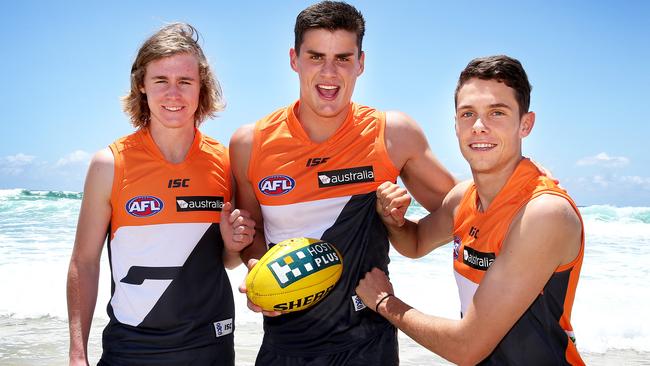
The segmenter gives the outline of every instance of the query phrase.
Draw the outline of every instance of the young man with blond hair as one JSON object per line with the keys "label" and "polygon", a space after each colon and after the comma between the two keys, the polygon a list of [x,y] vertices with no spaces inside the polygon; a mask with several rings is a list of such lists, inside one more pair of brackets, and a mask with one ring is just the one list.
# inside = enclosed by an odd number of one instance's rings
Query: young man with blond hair
{"label": "young man with blond hair", "polygon": [[165,26],[144,42],[131,68],[131,90],[124,100],[124,108],[137,130],[132,134],[117,140],[94,156],[89,167],[69,271],[67,290],[70,337],[70,365],[88,365],[87,343],[96,301],[101,253],[106,239],[111,270],[111,298],[107,308],[109,322],[103,333],[103,353],[98,365],[234,365],[234,300],[225,267],[231,268],[241,263],[239,252],[252,241],[253,225],[246,212],[232,209],[233,190],[228,152],[225,146],[200,132],[198,126],[223,108],[221,90],[198,43],[198,32],[191,25],[178,23]]}

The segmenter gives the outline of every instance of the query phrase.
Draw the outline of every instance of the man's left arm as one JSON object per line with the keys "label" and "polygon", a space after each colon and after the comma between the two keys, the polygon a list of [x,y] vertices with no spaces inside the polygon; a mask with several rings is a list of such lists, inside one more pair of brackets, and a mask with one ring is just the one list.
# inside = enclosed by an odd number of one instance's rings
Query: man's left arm
{"label": "man's left arm", "polygon": [[431,150],[428,142],[422,130],[412,118],[402,112],[390,111],[386,113],[386,126],[385,137],[387,149],[390,157],[395,166],[400,170],[400,176],[406,187],[417,202],[430,212],[434,211],[439,208],[445,196],[456,183],[453,177],[448,171],[437,159]]}
{"label": "man's left arm", "polygon": [[[530,202],[513,222],[500,253],[483,278],[464,317],[460,320],[453,320],[427,315],[411,307],[395,296],[387,297],[377,308],[378,312],[410,337],[428,349],[457,364],[476,364],[488,356],[540,293],[555,270],[560,266],[574,260],[579,253],[581,246],[582,225],[572,206],[563,198],[545,194]],[[366,275],[357,288],[357,293],[368,306],[374,310],[379,299],[393,291],[384,272],[374,270]]]}

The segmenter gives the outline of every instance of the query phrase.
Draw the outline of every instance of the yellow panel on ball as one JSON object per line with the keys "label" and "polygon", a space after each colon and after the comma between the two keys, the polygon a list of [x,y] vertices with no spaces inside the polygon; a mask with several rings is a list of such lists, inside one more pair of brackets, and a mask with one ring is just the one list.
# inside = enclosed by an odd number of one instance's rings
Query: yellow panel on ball
{"label": "yellow panel on ball", "polygon": [[332,244],[318,239],[300,237],[286,240],[275,245],[265,254],[251,270],[246,278],[247,295],[250,300],[264,310],[290,312],[302,310],[311,307],[323,299],[332,290],[339,279],[343,269],[342,256]]}

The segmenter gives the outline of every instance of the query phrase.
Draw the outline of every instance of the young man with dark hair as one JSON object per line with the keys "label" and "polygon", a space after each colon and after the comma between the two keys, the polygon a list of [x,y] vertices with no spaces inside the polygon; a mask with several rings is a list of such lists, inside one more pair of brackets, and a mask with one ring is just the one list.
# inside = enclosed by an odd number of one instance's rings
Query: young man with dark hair
{"label": "young man with dark hair", "polygon": [[[356,79],[363,73],[365,56],[361,48],[365,25],[362,15],[353,6],[340,2],[325,1],[306,8],[297,16],[295,31],[295,47],[290,50],[290,65],[300,78],[300,97],[298,101],[263,118],[255,124],[241,127],[233,136],[230,145],[234,174],[238,185],[237,202],[249,212],[258,225],[254,243],[244,253],[244,259],[259,258],[272,244],[294,237],[313,237],[332,243],[343,255],[343,276],[329,295],[308,310],[286,314],[265,312],[264,325],[265,334],[256,364],[261,365],[394,365],[399,363],[396,329],[384,319],[365,307],[355,294],[354,288],[363,274],[376,266],[387,272],[389,243],[381,219],[376,212],[376,188],[384,181],[395,181],[399,175],[422,205],[432,211],[438,208],[444,196],[454,183],[453,179],[434,157],[422,131],[411,118],[400,112],[384,112],[351,102]],[[253,310],[262,311],[259,307],[249,304]],[[250,259],[249,268],[256,262]]]}
{"label": "young man with dark hair", "polygon": [[531,133],[536,115],[528,110],[531,86],[520,62],[505,55],[473,59],[461,74],[455,94],[456,108],[455,127],[461,151],[471,168],[473,180],[458,184],[446,196],[441,207],[416,223],[404,219],[404,211],[411,199],[406,190],[390,182],[383,183],[377,190],[380,210],[394,247],[405,256],[419,258],[453,239],[454,270],[461,302],[461,320],[450,320],[424,314],[411,307],[395,296],[390,281],[380,268],[375,268],[361,280],[356,292],[367,305],[426,348],[457,364],[508,365],[583,365],[576,348],[570,318],[584,251],[584,229],[578,209],[567,193],[522,155],[522,139]]}

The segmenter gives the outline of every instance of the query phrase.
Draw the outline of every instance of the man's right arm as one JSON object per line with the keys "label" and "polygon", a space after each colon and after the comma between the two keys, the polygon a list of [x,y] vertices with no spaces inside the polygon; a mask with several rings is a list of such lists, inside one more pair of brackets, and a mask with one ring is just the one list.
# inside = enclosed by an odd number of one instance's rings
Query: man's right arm
{"label": "man's right arm", "polygon": [[107,148],[96,153],[91,162],[86,179],[73,250],[69,267],[67,282],[67,296],[70,338],[69,359],[70,365],[87,365],[88,361],[87,348],[88,339],[97,296],[101,252],[106,238],[111,215],[110,197],[112,188],[114,163],[113,154]]}
{"label": "man's right arm", "polygon": [[246,265],[250,259],[259,259],[266,251],[266,246],[263,229],[263,221],[260,204],[257,199],[252,185],[248,178],[248,170],[252,147],[254,131],[254,125],[246,125],[241,127],[235,132],[231,138],[229,146],[231,165],[236,186],[235,195],[235,201],[238,208],[245,210],[250,213],[250,217],[255,223],[255,234],[252,244],[241,251],[242,260]]}
{"label": "man's right arm", "polygon": [[410,201],[410,196],[406,189],[400,187],[393,183],[387,182],[381,185],[377,191],[377,208],[383,220],[388,232],[390,241],[395,249],[404,256],[412,258],[419,258],[426,255],[436,248],[450,241],[452,237],[453,227],[453,220],[456,208],[471,181],[465,181],[453,187],[445,197],[440,207],[417,222],[404,219],[404,215]]}
{"label": "man's right arm", "polygon": [[[255,223],[255,232],[252,244],[242,250],[240,254],[243,262],[247,267],[249,271],[267,251],[263,227],[263,219],[260,205],[255,195],[254,189],[248,177],[248,170],[252,148],[254,132],[254,125],[246,125],[241,127],[235,132],[231,138],[229,146],[231,165],[236,183],[236,199],[237,207],[247,211],[250,215],[250,217]],[[282,314],[279,312],[268,312],[263,310],[248,299],[247,304],[252,311],[261,312],[267,316],[276,316]],[[245,282],[239,286],[239,292],[246,293]]]}

